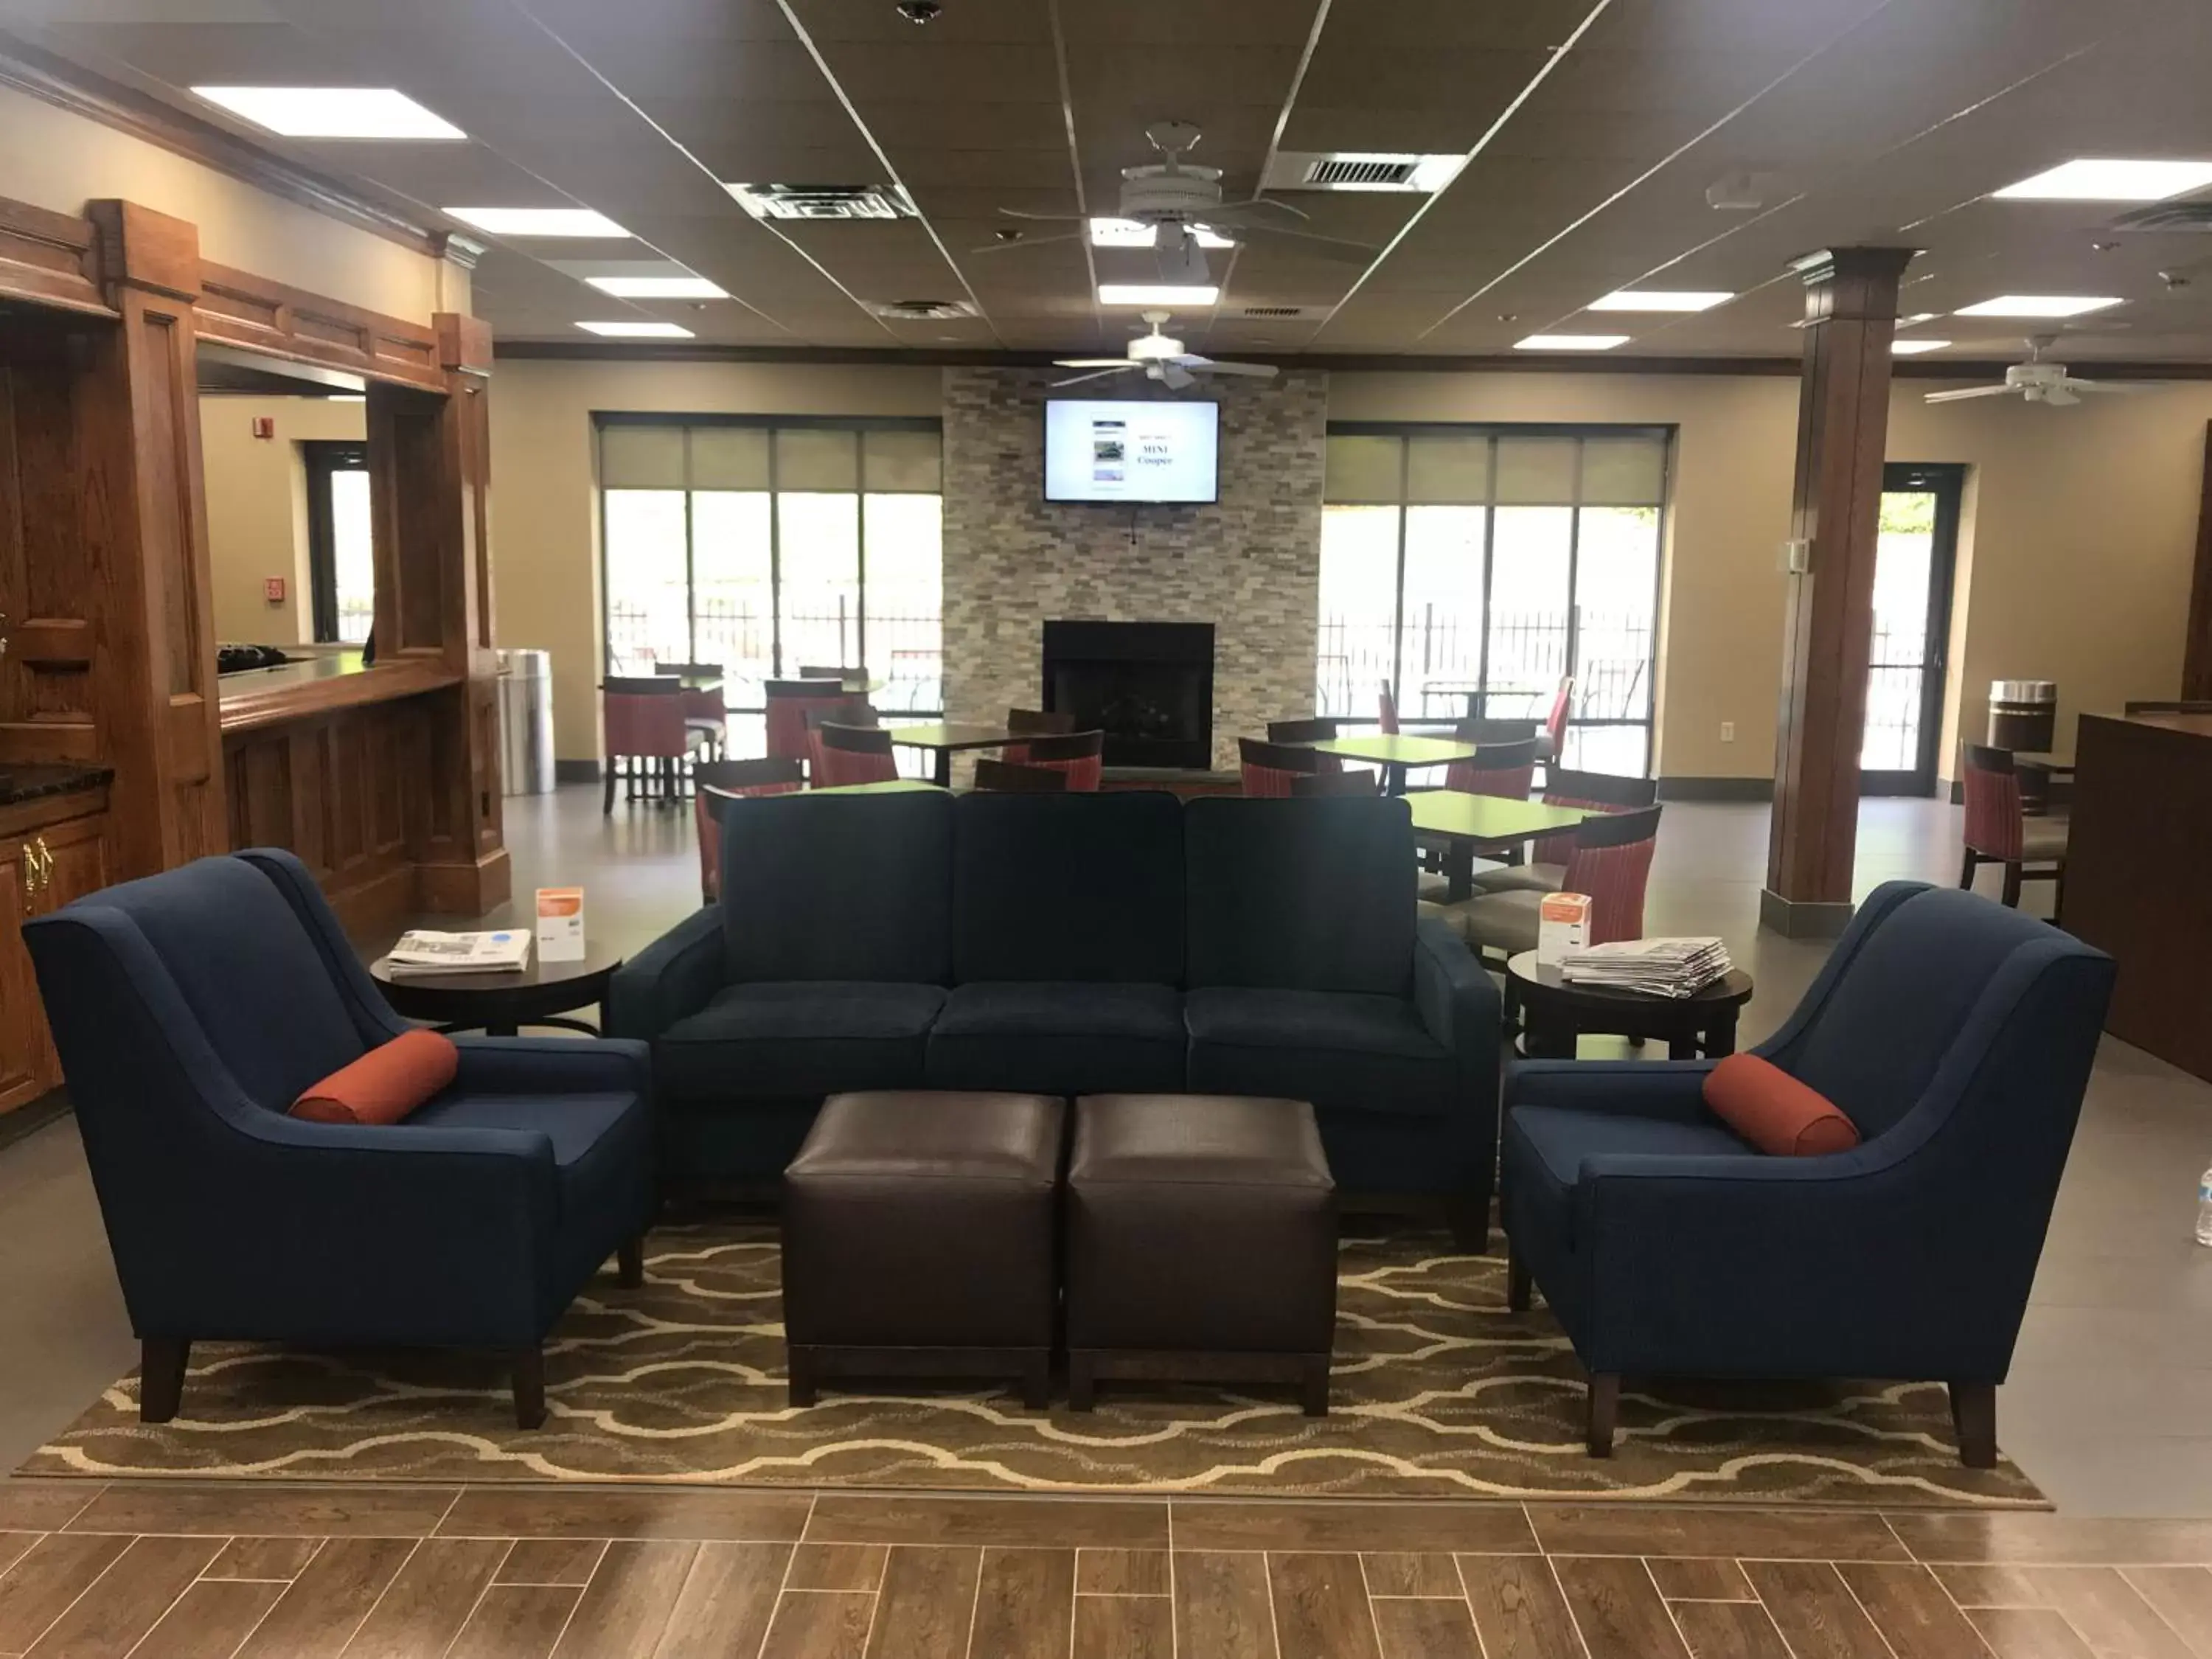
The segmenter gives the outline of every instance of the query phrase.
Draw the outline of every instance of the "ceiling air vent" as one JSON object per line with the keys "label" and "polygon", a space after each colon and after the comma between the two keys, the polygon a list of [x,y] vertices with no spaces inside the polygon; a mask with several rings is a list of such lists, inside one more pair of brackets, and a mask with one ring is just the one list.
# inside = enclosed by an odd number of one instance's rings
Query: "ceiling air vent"
{"label": "ceiling air vent", "polygon": [[2120,215],[2112,222],[2113,228],[2125,233],[2212,234],[2212,201],[2160,202]]}
{"label": "ceiling air vent", "polygon": [[1261,191],[1382,191],[1428,194],[1443,189],[1466,162],[1461,154],[1280,152],[1276,155],[1261,183]]}
{"label": "ceiling air vent", "polygon": [[1254,305],[1243,307],[1239,315],[1249,319],[1296,319],[1306,315],[1306,307],[1294,305]]}
{"label": "ceiling air vent", "polygon": [[866,308],[875,316],[895,320],[951,320],[973,318],[977,314],[974,304],[963,301],[939,300],[902,300],[891,301],[866,301]]}
{"label": "ceiling air vent", "polygon": [[805,185],[784,184],[744,184],[732,182],[724,186],[754,217],[784,220],[894,220],[917,216],[915,208],[902,187],[868,185]]}

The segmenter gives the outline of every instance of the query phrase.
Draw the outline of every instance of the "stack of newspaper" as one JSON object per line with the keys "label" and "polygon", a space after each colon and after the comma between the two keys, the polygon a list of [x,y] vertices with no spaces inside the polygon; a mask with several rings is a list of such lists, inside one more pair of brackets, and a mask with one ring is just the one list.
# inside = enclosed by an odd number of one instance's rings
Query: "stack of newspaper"
{"label": "stack of newspaper", "polygon": [[397,978],[415,975],[518,970],[528,965],[532,934],[523,930],[468,933],[448,933],[428,930],[411,930],[404,934],[386,957],[386,971]]}
{"label": "stack of newspaper", "polygon": [[1648,938],[1605,944],[1569,951],[1561,961],[1560,974],[1563,981],[1677,999],[1689,997],[1731,972],[1732,964],[1722,940],[1715,937]]}

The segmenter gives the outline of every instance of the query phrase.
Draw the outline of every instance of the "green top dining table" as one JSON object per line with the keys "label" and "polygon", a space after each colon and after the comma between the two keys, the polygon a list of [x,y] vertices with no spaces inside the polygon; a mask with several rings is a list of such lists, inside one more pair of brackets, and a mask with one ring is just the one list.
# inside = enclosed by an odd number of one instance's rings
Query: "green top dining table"
{"label": "green top dining table", "polygon": [[1416,835],[1447,842],[1445,872],[1449,885],[1448,902],[1468,898],[1472,893],[1473,860],[1476,853],[1504,851],[1537,837],[1571,829],[1595,813],[1596,809],[1559,805],[1446,789],[1417,791],[1407,796]]}
{"label": "green top dining table", "polygon": [[1383,769],[1384,793],[1394,795],[1405,793],[1406,773],[1409,768],[1440,766],[1474,758],[1479,751],[1477,744],[1455,738],[1378,733],[1317,740],[1307,747],[1342,757],[1379,764]]}
{"label": "green top dining table", "polygon": [[935,723],[887,727],[893,744],[929,750],[934,755],[933,781],[940,787],[950,787],[951,757],[956,751],[1000,748],[1036,734],[1016,733],[1002,726],[985,723],[939,722]]}
{"label": "green top dining table", "polygon": [[940,793],[944,787],[924,780],[903,777],[896,779],[809,789],[805,793],[870,794],[922,792]]}

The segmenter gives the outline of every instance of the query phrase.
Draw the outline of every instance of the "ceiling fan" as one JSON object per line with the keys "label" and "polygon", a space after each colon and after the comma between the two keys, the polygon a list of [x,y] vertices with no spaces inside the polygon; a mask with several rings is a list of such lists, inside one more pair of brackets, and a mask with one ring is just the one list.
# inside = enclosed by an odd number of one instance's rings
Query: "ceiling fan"
{"label": "ceiling fan", "polygon": [[[1219,168],[1192,165],[1183,159],[1200,143],[1200,130],[1189,123],[1165,122],[1146,128],[1146,138],[1164,161],[1122,169],[1118,217],[1150,228],[1161,281],[1200,285],[1211,280],[1200,232],[1213,236],[1255,234],[1296,239],[1324,257],[1365,259],[1376,251],[1373,245],[1303,230],[1282,219],[1306,220],[1304,211],[1287,203],[1260,198],[1224,204]],[[1035,214],[1001,207],[1005,217],[1039,222],[1074,224],[1078,229],[1035,238],[1012,232],[973,252],[994,252],[1081,239],[1091,233],[1086,216]]]}
{"label": "ceiling fan", "polygon": [[1182,340],[1166,335],[1162,329],[1170,315],[1164,310],[1149,310],[1141,313],[1151,331],[1130,340],[1126,358],[1055,359],[1056,367],[1089,371],[1052,384],[1055,389],[1121,373],[1139,371],[1147,378],[1178,392],[1191,386],[1197,375],[1224,374],[1265,379],[1275,377],[1279,371],[1274,366],[1212,360],[1185,352]]}
{"label": "ceiling fan", "polygon": [[1925,394],[1927,403],[1937,404],[2017,393],[2027,402],[2064,407],[2080,403],[2079,393],[2130,393],[2154,388],[2156,382],[2101,382],[2072,376],[2065,364],[2044,360],[2043,353],[2056,343],[2057,335],[2045,334],[2028,337],[2027,361],[2007,368],[2002,383]]}

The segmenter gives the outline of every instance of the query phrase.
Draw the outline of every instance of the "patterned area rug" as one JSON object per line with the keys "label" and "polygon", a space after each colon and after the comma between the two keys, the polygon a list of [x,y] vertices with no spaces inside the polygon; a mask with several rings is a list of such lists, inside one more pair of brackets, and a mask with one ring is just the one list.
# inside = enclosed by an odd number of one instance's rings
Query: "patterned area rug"
{"label": "patterned area rug", "polygon": [[605,1277],[580,1298],[548,1345],[550,1419],[535,1433],[514,1427],[504,1375],[492,1360],[437,1353],[318,1355],[235,1344],[195,1346],[180,1418],[164,1426],[138,1425],[136,1378],[118,1382],[70,1430],[25,1462],[21,1474],[441,1481],[624,1481],[1297,1496],[1687,1499],[1952,1506],[2045,1506],[2040,1493],[2013,1464],[1975,1473],[1957,1462],[1939,1385],[1629,1385],[1616,1455],[1593,1461],[1581,1447],[1582,1372],[1549,1314],[1507,1312],[1502,1258],[1454,1255],[1435,1234],[1348,1239],[1342,1247],[1332,1413],[1309,1420],[1285,1391],[1102,1384],[1097,1412],[1031,1413],[997,1389],[829,1395],[812,1410],[785,1405],[777,1244],[773,1229],[724,1223],[656,1230],[644,1289],[626,1293]]}

